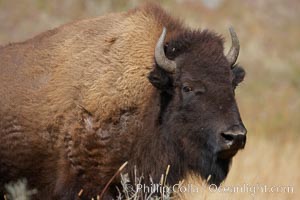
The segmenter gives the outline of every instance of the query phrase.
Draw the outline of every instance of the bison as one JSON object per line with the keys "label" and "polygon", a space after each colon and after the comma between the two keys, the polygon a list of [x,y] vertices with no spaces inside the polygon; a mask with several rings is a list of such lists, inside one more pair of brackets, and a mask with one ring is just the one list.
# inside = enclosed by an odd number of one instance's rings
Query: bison
{"label": "bison", "polygon": [[[147,4],[127,12],[110,14],[101,17],[74,22],[46,32],[24,42],[9,44],[0,48],[0,135],[1,139],[0,152],[0,194],[4,195],[4,184],[24,177],[28,180],[29,186],[38,190],[35,199],[76,199],[78,192],[82,190],[81,199],[89,199],[102,192],[121,165],[128,160],[125,170],[133,178],[133,168],[144,175],[146,185],[151,175],[153,182],[159,182],[160,177],[170,165],[167,183],[173,185],[191,173],[198,174],[203,180],[209,178],[209,183],[220,184],[226,177],[229,170],[232,158],[238,150],[243,149],[246,141],[246,130],[241,119],[235,98],[235,88],[244,79],[245,73],[244,69],[235,63],[239,53],[239,41],[234,29],[230,29],[232,44],[228,54],[224,54],[223,37],[209,30],[192,30],[168,14],[159,5]],[[117,176],[111,183],[105,194],[106,199],[112,199],[119,180]]]}

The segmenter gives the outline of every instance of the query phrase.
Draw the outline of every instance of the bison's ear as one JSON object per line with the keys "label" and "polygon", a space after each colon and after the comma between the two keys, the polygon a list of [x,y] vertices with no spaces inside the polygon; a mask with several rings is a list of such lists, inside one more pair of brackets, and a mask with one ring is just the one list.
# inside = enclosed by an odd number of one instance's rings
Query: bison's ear
{"label": "bison's ear", "polygon": [[233,76],[233,85],[236,86],[243,81],[246,73],[245,71],[241,66],[237,65],[232,69],[233,74],[234,78]]}
{"label": "bison's ear", "polygon": [[172,84],[171,78],[167,73],[166,71],[158,67],[156,67],[149,73],[148,78],[151,84],[157,88],[157,89],[162,90],[166,90],[170,89],[170,88]]}

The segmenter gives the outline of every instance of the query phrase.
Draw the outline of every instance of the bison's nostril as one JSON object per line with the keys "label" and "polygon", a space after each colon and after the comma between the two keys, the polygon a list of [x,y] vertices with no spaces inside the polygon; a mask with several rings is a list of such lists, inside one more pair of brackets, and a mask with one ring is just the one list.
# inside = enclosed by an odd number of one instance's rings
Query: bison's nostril
{"label": "bison's nostril", "polygon": [[229,134],[221,133],[221,136],[227,141],[233,141],[234,139],[234,135]]}

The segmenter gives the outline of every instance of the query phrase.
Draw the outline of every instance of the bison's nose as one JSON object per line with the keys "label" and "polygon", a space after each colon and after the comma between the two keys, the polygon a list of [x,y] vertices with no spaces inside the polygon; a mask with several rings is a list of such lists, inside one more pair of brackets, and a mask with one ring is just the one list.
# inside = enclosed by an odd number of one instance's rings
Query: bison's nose
{"label": "bison's nose", "polygon": [[246,135],[247,131],[243,125],[237,125],[232,127],[226,131],[222,132],[221,135],[220,144],[221,142],[221,148],[219,152],[219,155],[222,157],[230,157],[234,156],[239,149],[243,149],[245,145],[246,141]]}
{"label": "bison's nose", "polygon": [[222,133],[221,134],[222,138],[223,136],[223,142],[230,148],[237,149],[244,148],[246,140],[246,129],[243,127],[235,126],[235,127],[229,130]]}

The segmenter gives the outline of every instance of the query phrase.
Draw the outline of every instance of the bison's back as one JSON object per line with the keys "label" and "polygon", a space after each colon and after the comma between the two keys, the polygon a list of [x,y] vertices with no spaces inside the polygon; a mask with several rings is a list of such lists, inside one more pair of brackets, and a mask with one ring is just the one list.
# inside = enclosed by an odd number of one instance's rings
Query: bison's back
{"label": "bison's back", "polygon": [[26,118],[36,120],[43,126],[49,122],[53,117],[72,109],[76,106],[81,105],[91,112],[96,112],[104,119],[110,117],[115,111],[123,108],[142,105],[148,99],[139,92],[151,87],[146,78],[153,65],[153,54],[155,43],[161,31],[161,25],[156,22],[144,12],[133,12],[131,13],[112,14],[103,17],[75,22],[44,33],[25,42],[13,44],[0,48],[0,69],[1,73],[0,80],[0,111],[11,113],[17,112]]}

